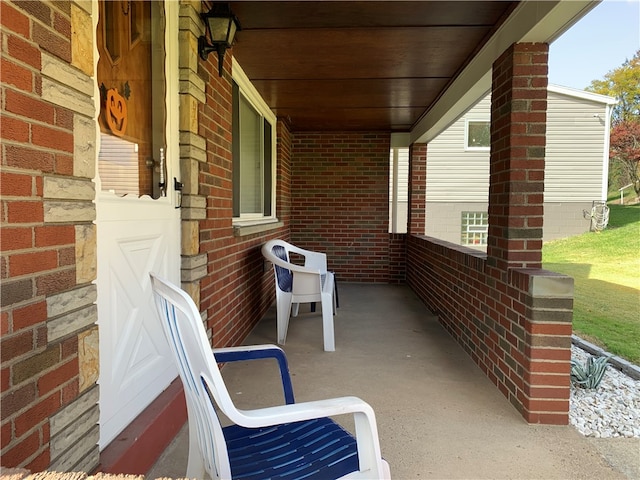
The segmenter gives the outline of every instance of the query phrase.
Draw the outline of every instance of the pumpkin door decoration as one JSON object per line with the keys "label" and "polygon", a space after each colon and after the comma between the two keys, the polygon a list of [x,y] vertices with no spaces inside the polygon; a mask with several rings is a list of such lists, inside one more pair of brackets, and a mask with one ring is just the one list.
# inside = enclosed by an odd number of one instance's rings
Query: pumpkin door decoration
{"label": "pumpkin door decoration", "polygon": [[128,120],[128,116],[126,99],[119,93],[117,89],[114,88],[107,90],[105,106],[105,120],[107,125],[113,134],[122,138],[126,130]]}
{"label": "pumpkin door decoration", "polygon": [[100,86],[100,94],[101,98],[103,119],[104,123],[113,134],[120,137],[124,136],[127,127],[128,119],[128,110],[127,101],[132,93],[128,81],[122,85],[122,95],[117,88],[107,89],[103,82]]}

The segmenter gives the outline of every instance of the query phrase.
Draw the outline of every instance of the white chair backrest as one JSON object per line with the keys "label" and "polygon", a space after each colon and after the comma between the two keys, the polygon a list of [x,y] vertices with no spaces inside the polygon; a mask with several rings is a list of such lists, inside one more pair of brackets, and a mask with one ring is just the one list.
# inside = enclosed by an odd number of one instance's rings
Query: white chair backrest
{"label": "white chair backrest", "polygon": [[[218,476],[213,472],[219,472],[231,477],[227,449],[220,422],[213,406],[210,395],[224,412],[225,408],[235,409],[225,386],[210,345],[199,313],[192,299],[185,292],[150,273],[155,302],[165,335],[175,358],[184,388],[188,411],[190,434],[190,441],[196,438],[198,443],[206,471],[214,478]],[[192,429],[197,430],[195,435]]]}
{"label": "white chair backrest", "polygon": [[[278,286],[283,292],[292,292],[293,273],[289,269],[274,263],[274,267]],[[274,240],[270,242],[269,241],[267,249],[272,255],[290,264],[289,252],[288,248],[289,244],[280,240]]]}

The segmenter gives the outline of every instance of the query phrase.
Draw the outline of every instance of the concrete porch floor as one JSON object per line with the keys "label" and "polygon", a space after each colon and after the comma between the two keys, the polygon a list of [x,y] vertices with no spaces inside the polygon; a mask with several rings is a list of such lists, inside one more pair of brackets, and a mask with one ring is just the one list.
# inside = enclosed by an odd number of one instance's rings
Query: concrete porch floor
{"label": "concrete porch floor", "polygon": [[[366,400],[375,409],[383,456],[389,461],[393,479],[636,479],[640,478],[640,439],[592,439],[583,437],[571,426],[528,425],[435,319],[407,286],[340,283],[340,307],[335,318],[336,351],[332,353],[322,351],[321,315],[302,306],[300,316],[291,319],[285,347],[297,402],[352,394]],[[225,365],[223,374],[234,399],[242,409],[283,403],[276,364],[268,360]],[[186,425],[148,474],[147,478],[185,476],[189,436]],[[276,343],[275,310],[273,306],[247,340],[247,344]],[[350,430],[349,418],[336,419]]]}

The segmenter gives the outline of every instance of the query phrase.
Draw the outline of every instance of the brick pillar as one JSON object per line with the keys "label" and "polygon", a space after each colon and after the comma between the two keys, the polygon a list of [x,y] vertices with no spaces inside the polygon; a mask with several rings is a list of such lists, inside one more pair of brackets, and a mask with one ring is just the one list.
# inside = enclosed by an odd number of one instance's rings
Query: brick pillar
{"label": "brick pillar", "polygon": [[493,66],[491,117],[491,144],[490,167],[488,259],[490,264],[502,271],[512,268],[541,268],[542,246],[547,93],[548,45],[540,43],[513,44],[498,58]]}
{"label": "brick pillar", "polygon": [[[520,358],[524,360],[517,368],[521,368],[522,376],[514,381],[518,388],[516,395],[522,406],[522,414],[528,423],[536,423],[564,425],[569,423],[571,342],[574,286],[572,277],[542,270],[522,269],[513,269],[512,274],[512,284],[519,293],[524,305],[519,308],[524,311],[524,315],[516,320],[518,324],[523,326],[524,332],[514,324],[510,328],[516,336],[521,335],[525,341],[517,340],[520,345],[516,354],[515,345],[506,351],[505,360]],[[513,300],[514,308],[518,301]]]}
{"label": "brick pillar", "polygon": [[424,235],[426,222],[426,174],[427,144],[412,144],[409,151],[409,177],[408,188],[409,192],[408,225],[408,235]]}

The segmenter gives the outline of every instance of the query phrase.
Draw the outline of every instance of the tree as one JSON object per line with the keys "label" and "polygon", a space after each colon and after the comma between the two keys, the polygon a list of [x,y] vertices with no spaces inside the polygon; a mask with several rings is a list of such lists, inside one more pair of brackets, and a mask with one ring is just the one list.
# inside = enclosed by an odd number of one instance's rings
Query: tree
{"label": "tree", "polygon": [[614,97],[618,100],[618,104],[614,106],[612,116],[612,122],[614,125],[620,122],[631,121],[640,121],[640,50],[638,50],[630,60],[626,60],[621,66],[609,72],[605,75],[603,80],[593,80],[585,90]]}
{"label": "tree", "polygon": [[618,123],[612,127],[610,139],[610,159],[616,162],[616,166],[620,168],[620,173],[622,180],[632,184],[637,196],[640,197],[640,176],[639,172],[640,160],[640,121],[627,120]]}
{"label": "tree", "polygon": [[607,73],[602,80],[593,80],[586,90],[616,98],[619,102],[612,108],[612,126],[610,140],[610,152],[609,185],[618,189],[631,183],[639,200],[640,198],[640,54],[639,49],[630,60],[626,60],[621,66]]}

